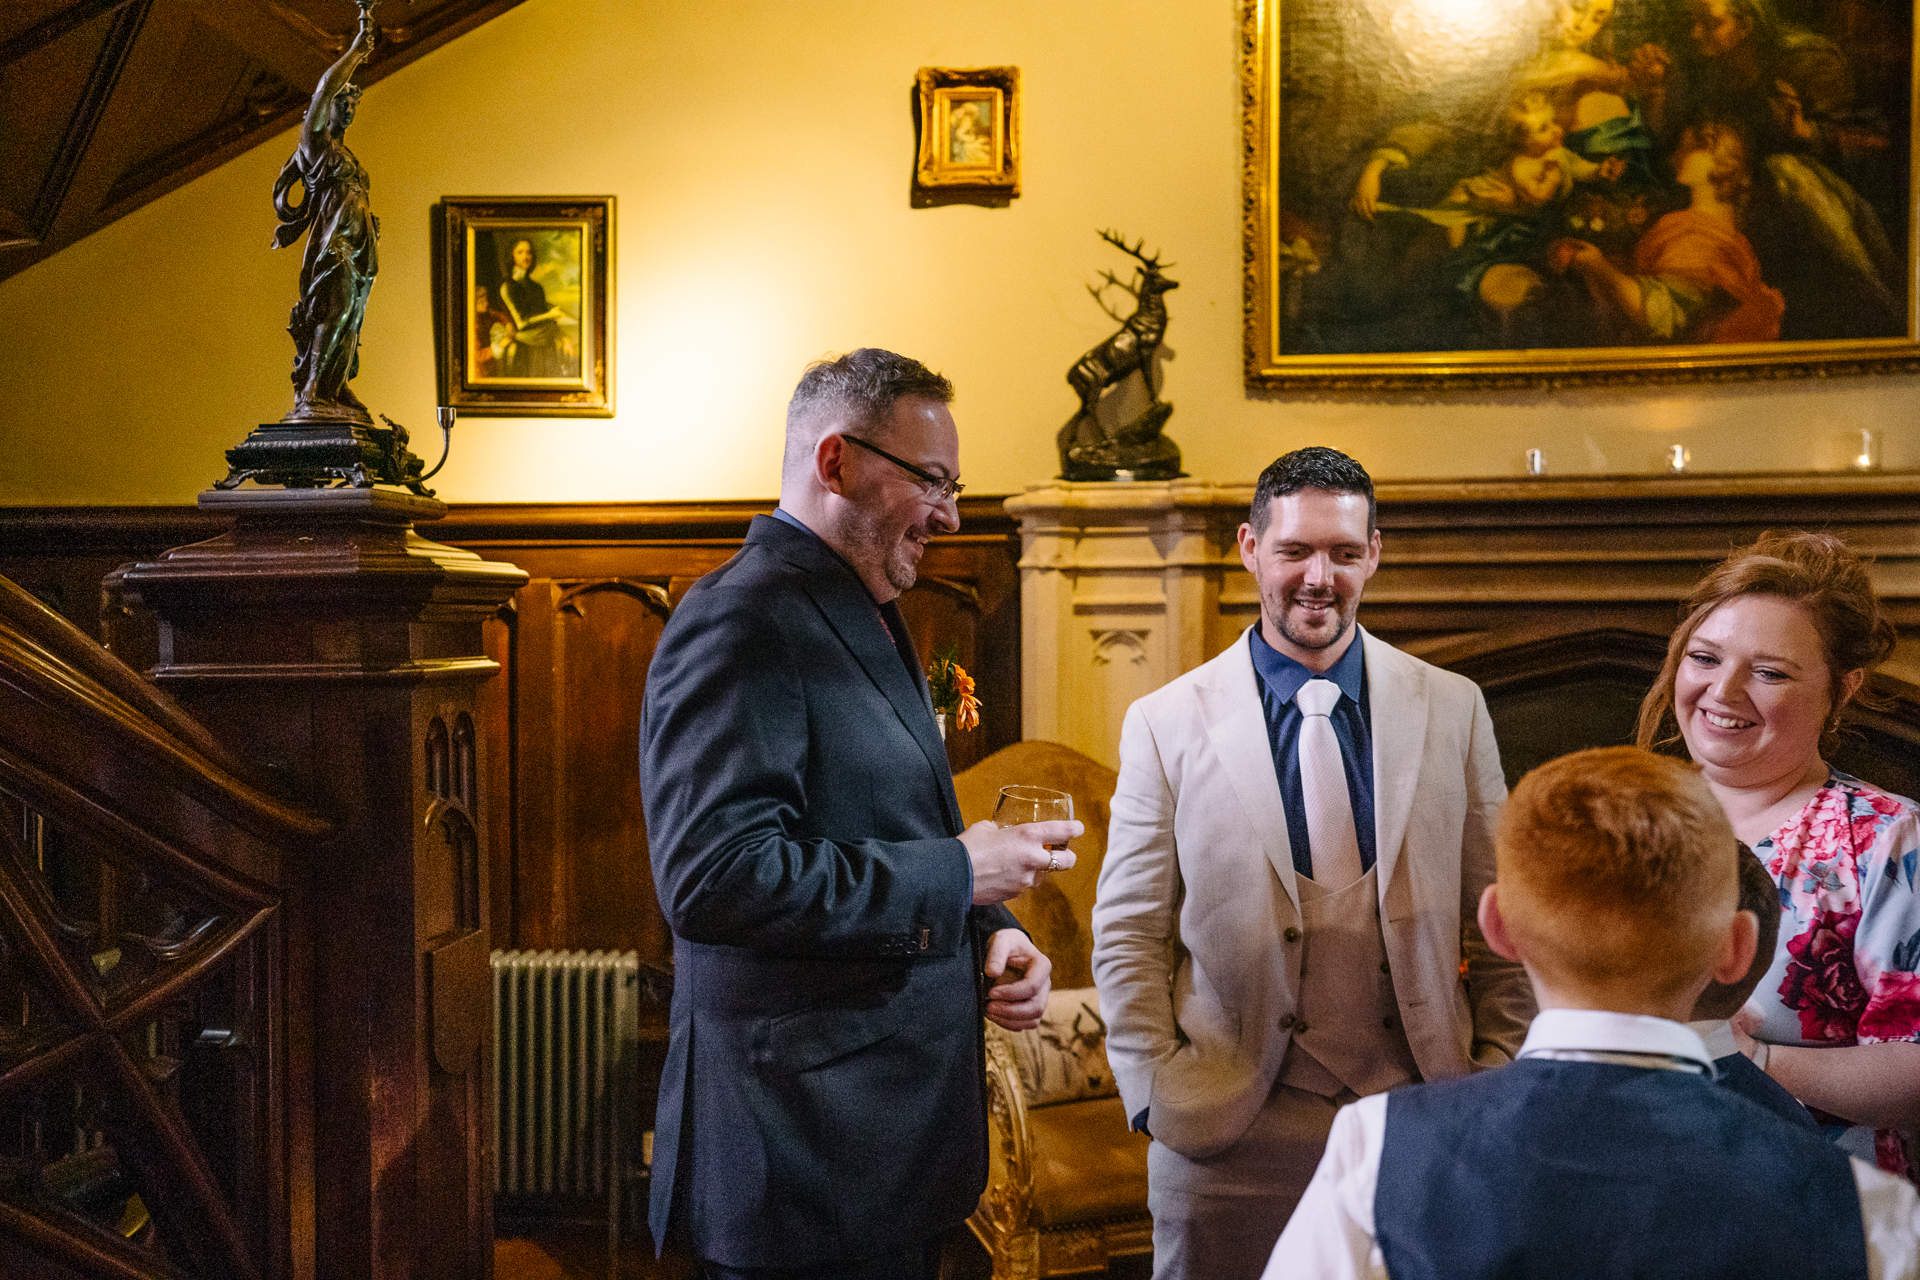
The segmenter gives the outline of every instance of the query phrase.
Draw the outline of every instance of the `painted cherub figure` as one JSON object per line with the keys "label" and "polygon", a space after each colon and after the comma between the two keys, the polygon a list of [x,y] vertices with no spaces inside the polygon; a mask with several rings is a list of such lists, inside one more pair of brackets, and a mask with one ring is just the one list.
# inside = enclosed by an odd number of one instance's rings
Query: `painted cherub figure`
{"label": "painted cherub figure", "polygon": [[1511,155],[1491,168],[1458,181],[1442,203],[1445,212],[1462,211],[1472,216],[1446,219],[1450,243],[1456,248],[1495,219],[1529,215],[1570,193],[1575,183],[1594,178],[1612,182],[1625,170],[1625,160],[1615,155],[1595,163],[1563,146],[1564,133],[1552,100],[1544,91],[1530,90],[1517,95],[1505,113]]}

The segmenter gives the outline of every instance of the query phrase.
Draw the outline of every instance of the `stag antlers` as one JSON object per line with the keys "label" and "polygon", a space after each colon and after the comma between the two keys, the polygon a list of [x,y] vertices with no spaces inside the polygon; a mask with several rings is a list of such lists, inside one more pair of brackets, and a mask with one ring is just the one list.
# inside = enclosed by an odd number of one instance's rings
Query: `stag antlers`
{"label": "stag antlers", "polygon": [[[1120,233],[1113,230],[1103,230],[1098,233],[1102,239],[1139,260],[1148,272],[1158,272],[1161,268],[1157,253],[1150,257],[1140,252],[1144,242],[1144,236],[1132,245],[1128,245]],[[1177,264],[1165,264],[1170,267]]]}
{"label": "stag antlers", "polygon": [[[1129,294],[1137,305],[1140,299],[1140,289],[1133,284],[1122,280],[1109,270],[1102,270],[1100,274],[1103,283],[1097,286],[1090,284],[1084,287],[1108,316],[1118,322],[1125,323],[1128,318],[1107,303],[1104,296],[1107,288],[1116,287]],[[1129,246],[1117,230],[1102,230],[1097,233],[1102,239],[1140,261],[1143,269],[1143,279],[1158,276],[1162,270],[1158,253],[1149,257],[1140,251],[1144,243],[1144,236]],[[1165,264],[1170,267],[1178,264]]]}

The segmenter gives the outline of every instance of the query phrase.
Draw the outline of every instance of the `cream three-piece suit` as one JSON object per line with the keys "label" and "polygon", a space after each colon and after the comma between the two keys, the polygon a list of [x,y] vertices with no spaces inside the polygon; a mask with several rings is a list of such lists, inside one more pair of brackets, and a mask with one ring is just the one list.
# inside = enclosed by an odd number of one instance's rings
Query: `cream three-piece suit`
{"label": "cream three-piece suit", "polygon": [[[1190,1170],[1233,1158],[1236,1146],[1280,1142],[1268,1100],[1299,1075],[1287,1052],[1297,1029],[1304,1047],[1315,1041],[1303,1024],[1303,955],[1313,948],[1321,886],[1299,883],[1249,643],[1245,633],[1222,654],[1131,706],[1124,723],[1119,780],[1094,915],[1094,971],[1109,1032],[1108,1052],[1126,1109]],[[1506,793],[1491,722],[1475,684],[1404,654],[1361,630],[1371,721],[1376,849],[1378,939],[1369,975],[1326,975],[1359,984],[1383,1057],[1410,1058],[1420,1080],[1447,1079],[1509,1062],[1523,1040],[1534,1006],[1524,971],[1490,953],[1474,921],[1479,897],[1494,875],[1493,826]],[[1317,1148],[1291,1162],[1310,1176]],[[1373,904],[1357,904],[1371,935]],[[1319,954],[1353,956],[1347,944]],[[1353,1046],[1356,1028],[1340,1028]]]}

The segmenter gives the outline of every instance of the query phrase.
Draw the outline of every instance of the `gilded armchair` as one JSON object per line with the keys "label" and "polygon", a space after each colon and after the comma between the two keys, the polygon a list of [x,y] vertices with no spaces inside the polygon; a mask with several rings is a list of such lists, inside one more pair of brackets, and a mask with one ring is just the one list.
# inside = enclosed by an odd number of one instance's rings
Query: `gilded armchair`
{"label": "gilded armchair", "polygon": [[1020,1280],[1105,1270],[1114,1257],[1151,1252],[1151,1223],[1146,1204],[1146,1136],[1130,1132],[1104,1060],[1104,1027],[1091,986],[1091,915],[1115,773],[1068,747],[1030,740],[1006,748],[955,777],[962,812],[969,822],[990,816],[1000,786],[1013,783],[1047,786],[1070,793],[1087,833],[1072,844],[1077,866],[1050,878],[1008,904],[1053,963],[1054,998],[1043,1030],[1014,1035],[988,1023],[986,1068],[989,1100],[989,1185],[968,1225],[992,1256],[994,1280]]}

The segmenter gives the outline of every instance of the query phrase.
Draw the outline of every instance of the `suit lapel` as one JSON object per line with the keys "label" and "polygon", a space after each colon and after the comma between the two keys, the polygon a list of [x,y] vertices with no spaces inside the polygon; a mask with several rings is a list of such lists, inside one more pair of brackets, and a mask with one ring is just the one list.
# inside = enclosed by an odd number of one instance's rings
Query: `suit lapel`
{"label": "suit lapel", "polygon": [[933,712],[924,676],[908,671],[870,594],[849,568],[819,538],[770,517],[755,517],[749,532],[750,542],[760,533],[785,560],[806,571],[805,588],[824,618],[914,738],[939,782],[949,828],[957,833],[962,826],[951,780],[951,770]]}
{"label": "suit lapel", "polygon": [[1266,857],[1298,913],[1299,897],[1284,807],[1274,766],[1272,750],[1246,634],[1210,665],[1207,679],[1197,683],[1195,689],[1209,742],[1242,807]]}
{"label": "suit lapel", "polygon": [[1424,749],[1428,711],[1428,690],[1425,675],[1420,666],[1363,630],[1374,757],[1375,817],[1379,891],[1383,900],[1398,863],[1414,799]]}

